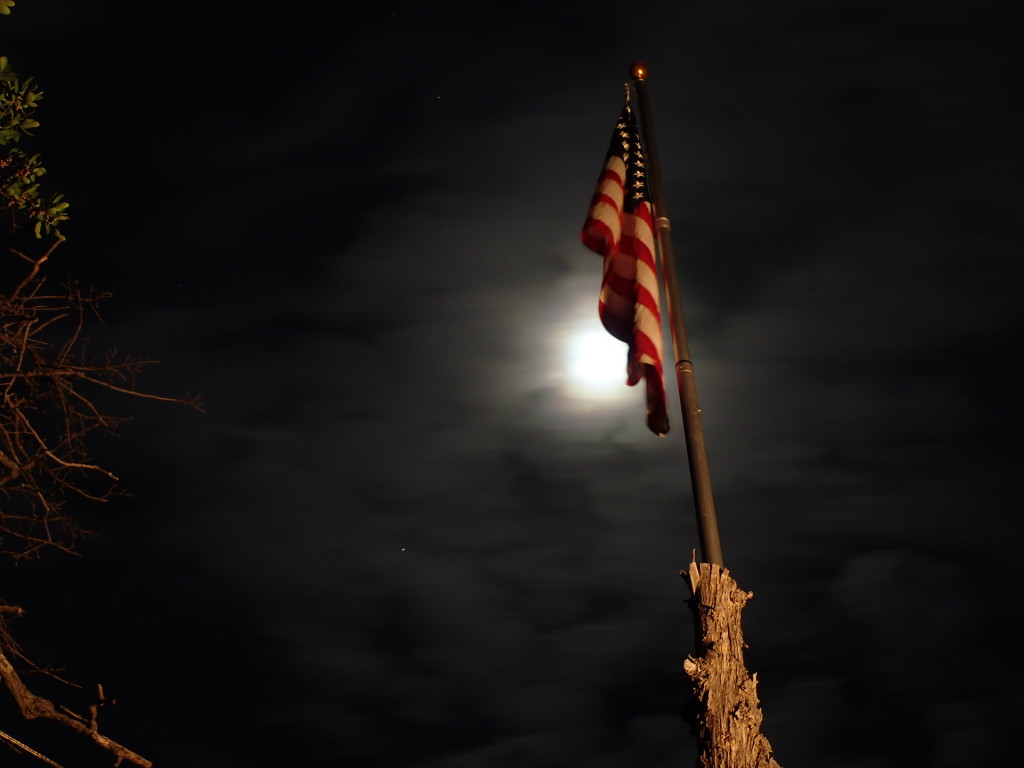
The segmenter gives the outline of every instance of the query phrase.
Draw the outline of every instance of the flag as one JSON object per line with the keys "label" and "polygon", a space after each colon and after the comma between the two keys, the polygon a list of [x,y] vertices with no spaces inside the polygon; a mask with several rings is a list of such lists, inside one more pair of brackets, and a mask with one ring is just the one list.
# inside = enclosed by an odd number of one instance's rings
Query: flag
{"label": "flag", "polygon": [[664,381],[658,271],[655,258],[653,208],[648,195],[644,156],[633,111],[627,99],[615,129],[582,232],[582,241],[586,247],[604,257],[604,269],[599,301],[599,316],[608,333],[629,345],[627,364],[627,385],[635,385],[642,380],[646,382],[648,427],[656,434],[665,435],[669,429]]}

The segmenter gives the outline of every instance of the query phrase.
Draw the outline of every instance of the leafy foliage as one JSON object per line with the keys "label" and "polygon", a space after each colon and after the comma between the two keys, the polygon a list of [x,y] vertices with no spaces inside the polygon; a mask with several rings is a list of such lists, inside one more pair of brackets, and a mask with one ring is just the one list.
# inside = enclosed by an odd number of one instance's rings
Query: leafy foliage
{"label": "leafy foliage", "polygon": [[[61,194],[44,194],[40,188],[40,179],[46,172],[38,154],[29,154],[16,146],[24,136],[31,136],[31,131],[39,126],[39,122],[33,117],[43,96],[31,77],[22,80],[13,70],[6,56],[0,56],[0,200],[10,213],[12,226],[17,228],[24,219],[31,224],[36,238],[51,234],[59,240],[64,240],[59,225],[68,219],[68,205]],[[9,5],[2,5],[6,0],[0,0],[0,12],[9,13]]]}

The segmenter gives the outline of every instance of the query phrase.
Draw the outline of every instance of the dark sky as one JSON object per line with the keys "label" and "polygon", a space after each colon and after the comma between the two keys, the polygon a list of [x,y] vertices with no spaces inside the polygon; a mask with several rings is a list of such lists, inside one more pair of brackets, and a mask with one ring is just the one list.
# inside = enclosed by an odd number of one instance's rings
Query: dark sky
{"label": "dark sky", "polygon": [[[82,513],[98,533],[77,561],[54,555],[5,573],[0,594],[31,611],[16,627],[30,656],[119,698],[106,729],[165,768],[267,768],[285,765],[575,768],[691,766],[695,743],[680,715],[690,698],[681,663],[693,646],[683,569],[697,543],[681,428],[661,440],[645,431],[640,390],[603,398],[575,387],[566,365],[571,338],[597,323],[600,260],[581,246],[578,235],[633,59],[646,60],[727,565],[754,598],[744,613],[749,667],[758,673],[767,735],[786,768],[960,768],[1005,763],[1023,712],[1014,617],[1021,605],[1017,359],[1021,332],[1021,64],[1015,22],[995,3],[802,1],[472,4],[296,2],[277,4],[23,0],[0,23],[1,52],[46,90],[36,143],[74,215],[53,270],[115,291],[95,340],[162,361],[142,382],[160,393],[201,392],[207,413],[151,404],[114,403],[138,418],[98,450],[136,497]],[[48,739],[7,714],[0,730]]]}

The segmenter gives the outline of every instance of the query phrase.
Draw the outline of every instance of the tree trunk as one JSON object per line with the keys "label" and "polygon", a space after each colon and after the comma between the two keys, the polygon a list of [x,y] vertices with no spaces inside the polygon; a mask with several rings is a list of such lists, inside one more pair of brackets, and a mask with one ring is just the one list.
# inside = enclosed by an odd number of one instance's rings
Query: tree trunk
{"label": "tree trunk", "polygon": [[698,765],[702,768],[781,768],[772,756],[772,747],[761,731],[762,716],[756,691],[757,679],[747,671],[743,656],[744,646],[740,615],[743,607],[753,593],[742,591],[724,568],[712,564],[691,562],[688,572],[681,573],[690,583],[696,628],[696,658],[689,656],[684,663],[684,669],[692,680],[699,707],[697,730],[699,749]]}

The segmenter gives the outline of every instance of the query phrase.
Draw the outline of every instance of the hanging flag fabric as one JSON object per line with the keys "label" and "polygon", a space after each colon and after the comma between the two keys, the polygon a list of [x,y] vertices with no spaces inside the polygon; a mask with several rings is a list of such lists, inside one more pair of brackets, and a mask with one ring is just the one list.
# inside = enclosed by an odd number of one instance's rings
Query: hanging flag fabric
{"label": "hanging flag fabric", "polygon": [[614,337],[628,344],[627,383],[632,386],[644,379],[647,393],[647,425],[655,434],[664,435],[669,431],[664,381],[658,271],[655,258],[653,208],[648,195],[643,152],[633,111],[627,100],[614,131],[605,162],[582,232],[584,246],[604,257],[604,270],[599,302],[599,315],[604,326]]}

